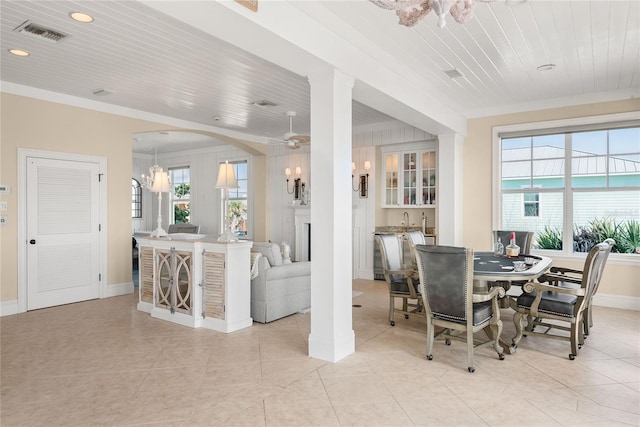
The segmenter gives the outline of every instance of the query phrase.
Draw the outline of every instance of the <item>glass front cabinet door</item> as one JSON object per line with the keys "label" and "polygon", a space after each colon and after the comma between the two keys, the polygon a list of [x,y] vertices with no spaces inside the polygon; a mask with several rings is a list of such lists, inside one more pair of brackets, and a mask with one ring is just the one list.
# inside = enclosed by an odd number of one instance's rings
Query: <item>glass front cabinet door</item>
{"label": "glass front cabinet door", "polygon": [[398,159],[399,155],[396,153],[390,153],[385,155],[384,156],[384,164],[385,168],[384,177],[385,177],[384,192],[385,205],[399,205],[398,188]]}
{"label": "glass front cabinet door", "polygon": [[420,149],[406,147],[400,150],[396,147],[384,147],[382,151],[384,162],[384,177],[385,177],[382,207],[422,207],[435,207],[437,191],[437,182],[436,151],[434,142],[419,143]]}

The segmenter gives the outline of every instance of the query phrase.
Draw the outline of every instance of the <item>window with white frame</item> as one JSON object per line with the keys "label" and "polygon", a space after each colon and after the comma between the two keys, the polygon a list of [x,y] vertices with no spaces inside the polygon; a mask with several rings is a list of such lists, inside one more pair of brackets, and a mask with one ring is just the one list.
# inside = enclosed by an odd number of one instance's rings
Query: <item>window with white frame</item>
{"label": "window with white frame", "polygon": [[190,167],[180,167],[178,168],[170,168],[169,170],[172,189],[170,197],[171,201],[171,223],[177,224],[190,222],[190,216],[191,212],[190,207]]}
{"label": "window with white frame", "polygon": [[[248,164],[245,159],[240,161],[231,161],[228,163],[233,164],[235,174],[238,184],[238,188],[228,190],[228,194],[229,198],[227,211],[230,218],[230,229],[235,235],[241,238],[246,238],[248,235]],[[225,226],[222,223],[222,228]]]}
{"label": "window with white frame", "polygon": [[500,217],[500,229],[530,230],[535,232],[534,248],[557,250],[567,253],[586,252],[594,245],[608,238],[617,240],[612,252],[635,253],[640,252],[640,121],[629,121],[527,131],[502,132],[498,134],[499,173]]}
{"label": "window with white frame", "polygon": [[523,217],[538,217],[540,214],[540,206],[539,199],[540,201],[539,193],[523,193]]}
{"label": "window with white frame", "polygon": [[131,182],[132,192],[132,218],[142,218],[142,191],[140,182],[136,179],[132,178]]}

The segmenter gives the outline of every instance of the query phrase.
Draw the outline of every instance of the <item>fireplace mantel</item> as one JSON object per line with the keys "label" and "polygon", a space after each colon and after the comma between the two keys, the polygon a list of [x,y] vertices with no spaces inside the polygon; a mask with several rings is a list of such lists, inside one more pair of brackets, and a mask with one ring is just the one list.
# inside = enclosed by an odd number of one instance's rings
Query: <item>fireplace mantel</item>
{"label": "fireplace mantel", "polygon": [[293,206],[294,218],[294,261],[308,261],[310,258],[309,228],[311,224],[311,211],[309,205]]}

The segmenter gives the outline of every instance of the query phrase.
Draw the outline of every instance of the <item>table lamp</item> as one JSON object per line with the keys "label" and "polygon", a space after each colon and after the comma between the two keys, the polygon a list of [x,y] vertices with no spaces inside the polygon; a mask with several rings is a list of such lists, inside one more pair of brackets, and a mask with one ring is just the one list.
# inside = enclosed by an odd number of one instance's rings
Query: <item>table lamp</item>
{"label": "table lamp", "polygon": [[234,165],[227,162],[220,164],[218,178],[216,184],[216,188],[222,189],[224,193],[224,231],[217,239],[218,242],[235,242],[239,241],[238,237],[230,230],[230,220],[228,211],[229,197],[228,193],[229,189],[234,189],[239,188],[234,171]]}

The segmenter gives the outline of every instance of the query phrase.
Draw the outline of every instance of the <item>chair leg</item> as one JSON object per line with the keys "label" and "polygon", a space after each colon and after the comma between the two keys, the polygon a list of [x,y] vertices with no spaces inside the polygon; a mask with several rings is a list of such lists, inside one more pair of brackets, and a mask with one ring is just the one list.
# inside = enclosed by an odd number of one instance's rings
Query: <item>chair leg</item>
{"label": "chair leg", "polygon": [[534,329],[534,317],[530,315],[527,315],[527,322],[526,331],[532,332]]}
{"label": "chair leg", "polygon": [[523,335],[523,326],[522,322],[523,320],[524,314],[520,313],[521,312],[516,312],[514,315],[513,319],[516,329],[516,334],[514,338],[512,340],[513,345],[517,348],[517,346],[521,339]]}
{"label": "chair leg", "polygon": [[389,322],[391,326],[395,326],[394,317],[394,297],[392,296],[390,297],[389,314]]}
{"label": "chair leg", "polygon": [[504,350],[500,343],[500,339],[503,327],[503,324],[501,320],[499,320],[496,322],[491,324],[490,327],[492,332],[493,338],[492,336],[494,348],[498,355],[500,360],[504,360]]}
{"label": "chair leg", "polygon": [[426,356],[428,360],[432,360],[433,356],[432,355],[432,350],[435,337],[435,333],[434,328],[431,317],[427,314],[427,335],[426,352]]}
{"label": "chair leg", "polygon": [[577,356],[578,352],[578,338],[580,327],[580,323],[581,323],[579,319],[575,319],[576,321],[571,324],[571,334],[570,338],[571,342],[571,352],[569,355],[569,360],[574,360],[575,356]]}
{"label": "chair leg", "polygon": [[590,328],[593,326],[591,304],[589,303],[583,313],[583,331],[585,336],[588,336],[590,332]]}
{"label": "chair leg", "polygon": [[585,336],[582,332],[588,321],[585,312],[581,313],[578,319],[576,319],[577,328],[578,349],[580,349],[584,343]]}
{"label": "chair leg", "polygon": [[467,341],[468,363],[468,370],[471,374],[475,371],[474,356],[474,336],[472,328],[467,328],[467,335],[466,339]]}

